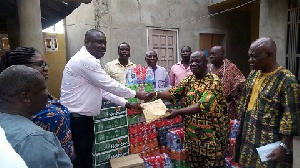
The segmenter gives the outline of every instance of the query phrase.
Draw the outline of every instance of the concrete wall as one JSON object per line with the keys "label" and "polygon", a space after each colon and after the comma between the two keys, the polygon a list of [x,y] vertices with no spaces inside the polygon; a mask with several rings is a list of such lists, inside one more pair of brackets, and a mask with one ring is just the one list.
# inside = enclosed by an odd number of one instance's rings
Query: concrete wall
{"label": "concrete wall", "polygon": [[44,50],[43,49],[43,39],[42,32],[41,15],[40,0],[27,0],[25,1],[21,0],[17,0],[18,12],[19,23],[20,29],[20,46],[31,46],[35,48],[40,51]]}
{"label": "concrete wall", "polygon": [[76,9],[68,16],[66,18],[64,21],[66,37],[67,58],[68,61],[71,56],[72,56],[83,46],[84,42],[84,35],[86,31],[90,29],[95,28],[94,13],[94,8],[93,3],[89,3],[91,4],[82,4]]}
{"label": "concrete wall", "polygon": [[[184,45],[190,45],[194,51],[199,49],[199,33],[213,33],[225,35],[224,44],[228,56],[236,63],[240,64],[239,67],[244,67],[244,63],[238,59],[246,53],[250,44],[250,14],[242,12],[230,12],[208,19],[200,19],[201,17],[206,16],[211,12],[208,8],[209,1],[183,0],[174,0],[170,1],[162,0],[149,1],[131,0],[93,0],[92,4],[82,5],[66,18],[66,22],[68,57],[72,56],[83,44],[83,34],[90,28],[96,27],[104,32],[107,37],[107,52],[103,60],[104,63],[117,58],[117,46],[122,42],[128,42],[131,46],[131,61],[145,65],[144,54],[147,49],[147,40],[146,36],[147,28],[152,27],[167,29],[178,29],[178,41],[179,50]],[[247,70],[242,71],[246,74]]]}
{"label": "concrete wall", "polygon": [[259,38],[259,25],[260,9],[260,5],[259,1],[257,1],[251,4],[251,10],[250,8],[251,12],[251,42],[254,41]]}
{"label": "concrete wall", "polygon": [[286,52],[287,22],[288,16],[287,18],[288,10],[287,12],[288,6],[288,1],[290,0],[261,0],[260,5],[260,10],[262,11],[260,14],[260,19],[259,36],[262,37],[269,37],[273,39],[276,43],[277,45],[277,53],[276,59],[277,57],[277,61],[281,66],[285,67],[286,63]]}

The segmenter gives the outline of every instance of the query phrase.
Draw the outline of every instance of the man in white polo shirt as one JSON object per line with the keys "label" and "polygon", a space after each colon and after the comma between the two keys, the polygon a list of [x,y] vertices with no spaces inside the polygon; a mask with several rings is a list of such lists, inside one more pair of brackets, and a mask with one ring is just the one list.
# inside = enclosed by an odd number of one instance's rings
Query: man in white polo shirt
{"label": "man in white polo shirt", "polygon": [[124,98],[131,98],[135,97],[141,99],[146,99],[146,94],[142,93],[136,92],[126,87],[110,77],[102,68],[100,64],[100,58],[103,57],[106,51],[106,37],[104,33],[96,29],[88,30],[85,35],[84,46],[69,60],[64,69],[61,87],[61,103],[67,107],[71,114],[71,119],[72,139],[73,139],[76,157],[73,161],[74,168],[80,167],[83,168],[92,168],[92,151],[94,139],[94,125],[93,116],[99,115],[100,113],[102,98],[109,100],[124,107],[130,108],[134,106],[127,102]]}

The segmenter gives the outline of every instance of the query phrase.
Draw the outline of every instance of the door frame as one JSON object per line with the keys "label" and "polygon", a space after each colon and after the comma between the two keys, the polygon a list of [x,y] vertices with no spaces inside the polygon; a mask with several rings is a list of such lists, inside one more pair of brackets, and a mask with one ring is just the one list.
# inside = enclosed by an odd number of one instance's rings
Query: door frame
{"label": "door frame", "polygon": [[151,30],[155,30],[170,31],[175,31],[176,33],[176,61],[175,63],[179,62],[180,58],[179,49],[179,30],[177,29],[170,29],[166,28],[168,29],[153,27],[146,27],[146,37],[147,49],[148,52],[149,48],[149,31]]}

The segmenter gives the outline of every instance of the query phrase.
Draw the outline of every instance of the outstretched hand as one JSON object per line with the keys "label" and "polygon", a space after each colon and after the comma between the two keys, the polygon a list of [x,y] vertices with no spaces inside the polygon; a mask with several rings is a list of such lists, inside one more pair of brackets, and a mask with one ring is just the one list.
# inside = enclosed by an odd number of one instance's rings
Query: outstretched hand
{"label": "outstretched hand", "polygon": [[130,109],[134,111],[143,111],[143,109],[140,105],[140,103],[130,103],[128,107]]}
{"label": "outstretched hand", "polygon": [[148,93],[147,94],[147,101],[149,101],[155,98],[156,96],[156,92],[150,92]]}
{"label": "outstretched hand", "polygon": [[136,96],[135,97],[141,100],[142,100],[146,101],[147,99],[147,93],[143,92],[136,92]]}
{"label": "outstretched hand", "polygon": [[144,93],[146,92],[136,92],[136,96],[135,97],[141,100],[145,100],[144,101],[148,102],[154,98],[155,98],[156,94],[156,92]]}
{"label": "outstretched hand", "polygon": [[171,114],[166,117],[168,119],[175,118],[178,114],[178,110],[172,110],[170,109],[166,111],[166,113],[170,113]]}

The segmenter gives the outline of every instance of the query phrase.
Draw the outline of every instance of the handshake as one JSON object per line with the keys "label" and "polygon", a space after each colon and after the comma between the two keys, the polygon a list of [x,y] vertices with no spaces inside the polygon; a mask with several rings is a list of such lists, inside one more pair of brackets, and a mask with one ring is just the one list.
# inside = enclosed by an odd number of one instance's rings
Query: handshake
{"label": "handshake", "polygon": [[143,101],[148,102],[153,99],[157,97],[157,92],[151,92],[147,93],[143,92],[136,92],[136,96],[135,97],[141,100],[145,100]]}
{"label": "handshake", "polygon": [[[147,93],[143,92],[136,92],[136,94],[135,98],[137,98],[141,100],[145,100],[143,101],[148,102],[151,100],[159,98],[166,100],[170,100],[171,98],[171,94],[167,91],[165,92],[151,92]],[[124,107],[128,108],[134,111],[142,111],[144,110],[140,105],[139,103],[128,103],[127,107],[126,106]],[[167,113],[169,113],[169,115],[165,117],[167,118],[172,118],[178,116],[176,115],[181,115],[181,112],[182,111],[173,109],[174,110],[167,110]],[[198,107],[197,105],[196,107]]]}
{"label": "handshake", "polygon": [[[157,97],[157,92],[151,92],[147,93],[143,92],[136,92],[136,94],[135,98],[137,98],[141,100],[145,100],[143,101],[148,102]],[[125,107],[135,111],[142,111],[143,109],[140,105],[140,103],[129,103],[127,102],[125,106]]]}

